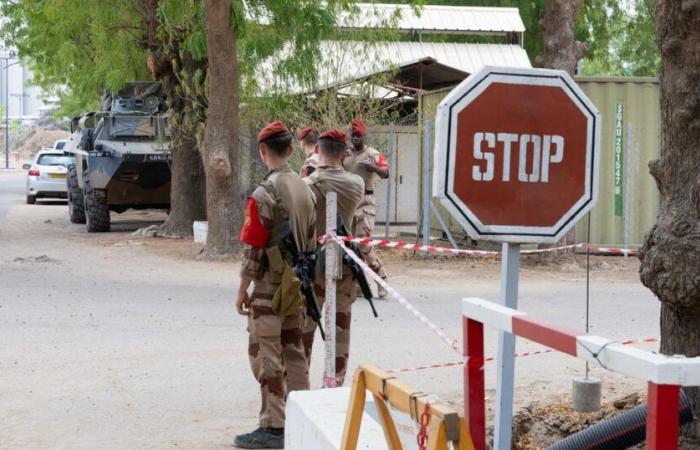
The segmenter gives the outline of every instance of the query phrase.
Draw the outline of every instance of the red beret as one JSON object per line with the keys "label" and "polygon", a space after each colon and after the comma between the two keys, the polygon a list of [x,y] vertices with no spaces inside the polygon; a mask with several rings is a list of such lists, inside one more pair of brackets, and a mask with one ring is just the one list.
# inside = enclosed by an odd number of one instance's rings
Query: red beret
{"label": "red beret", "polygon": [[258,144],[272,137],[284,134],[289,134],[290,132],[286,125],[280,121],[275,121],[270,123],[261,130],[258,135]]}
{"label": "red beret", "polygon": [[367,127],[366,126],[362,121],[358,119],[354,119],[351,123],[351,129],[353,134],[356,135],[363,136],[365,135],[367,131]]}
{"label": "red beret", "polygon": [[341,142],[346,143],[347,137],[346,133],[337,129],[329,129],[320,134],[319,139],[329,139],[336,140]]}
{"label": "red beret", "polygon": [[316,131],[314,127],[309,126],[304,128],[298,133],[297,137],[300,141],[305,139],[307,137],[309,133],[314,132]]}

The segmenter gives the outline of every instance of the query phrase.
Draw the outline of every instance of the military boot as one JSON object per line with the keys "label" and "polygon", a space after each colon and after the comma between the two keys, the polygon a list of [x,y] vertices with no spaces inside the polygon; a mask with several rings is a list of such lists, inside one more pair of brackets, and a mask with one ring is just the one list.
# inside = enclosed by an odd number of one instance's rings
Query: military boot
{"label": "military boot", "polygon": [[284,428],[259,428],[252,432],[236,436],[234,440],[234,445],[239,448],[246,449],[284,449]]}

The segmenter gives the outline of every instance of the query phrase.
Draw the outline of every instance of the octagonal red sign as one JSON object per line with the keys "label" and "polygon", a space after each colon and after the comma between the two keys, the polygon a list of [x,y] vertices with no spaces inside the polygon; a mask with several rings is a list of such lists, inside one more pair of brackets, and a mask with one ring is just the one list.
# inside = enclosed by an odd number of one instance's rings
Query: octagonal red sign
{"label": "octagonal red sign", "polygon": [[600,119],[598,111],[567,73],[561,71],[486,67],[468,78],[445,97],[438,107],[434,175],[435,195],[473,238],[509,242],[556,242],[584,215],[593,207],[597,197],[598,163],[598,145],[600,133]]}

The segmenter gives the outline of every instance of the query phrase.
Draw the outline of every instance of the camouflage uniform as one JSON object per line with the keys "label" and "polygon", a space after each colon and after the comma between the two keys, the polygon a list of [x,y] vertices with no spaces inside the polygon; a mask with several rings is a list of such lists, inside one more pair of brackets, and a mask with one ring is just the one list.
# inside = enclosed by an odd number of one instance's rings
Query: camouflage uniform
{"label": "camouflage uniform", "polygon": [[[388,164],[386,163],[382,154],[377,150],[367,145],[366,144],[361,152],[352,151],[350,155],[346,156],[343,162],[343,165],[347,171],[358,175],[365,181],[365,193],[364,198],[356,211],[352,226],[350,229],[355,237],[371,237],[375,222],[376,216],[376,204],[374,194],[375,184],[379,177],[378,173],[370,172],[360,163],[368,159],[374,160],[379,167],[387,168]],[[360,245],[359,247],[364,261],[370,268],[382,278],[386,278],[387,276],[382,264],[373,247],[366,245]]]}
{"label": "camouflage uniform", "polygon": [[[265,228],[270,231],[271,238],[266,248],[258,248],[246,245],[244,249],[244,258],[240,276],[255,280],[250,302],[250,313],[248,320],[250,364],[254,375],[260,384],[262,402],[259,421],[262,428],[284,428],[285,417],[284,412],[287,393],[294,390],[309,389],[308,368],[302,342],[303,311],[282,318],[273,312],[272,300],[281,282],[282,273],[270,259],[275,250],[279,249],[281,230],[288,219],[297,247],[305,252],[315,249],[314,223],[315,217],[313,194],[305,183],[287,165],[270,172],[261,186],[256,189],[252,196],[258,206],[261,220]],[[282,259],[291,265],[290,255],[282,254]]]}
{"label": "camouflage uniform", "polygon": [[[338,214],[345,225],[352,223],[357,208],[363,198],[364,192],[364,182],[361,177],[348,172],[340,166],[322,166],[305,180],[310,186],[316,198],[316,232],[317,236],[325,235],[326,192],[333,191],[337,193]],[[336,377],[338,386],[343,384],[347,368],[350,346],[351,307],[355,299],[354,291],[356,283],[349,268],[343,266],[341,279],[336,282]],[[303,332],[303,342],[308,363],[310,364],[314,335],[317,326],[315,322],[307,317]],[[319,264],[316,271],[315,290],[320,307],[325,301],[325,268]]]}

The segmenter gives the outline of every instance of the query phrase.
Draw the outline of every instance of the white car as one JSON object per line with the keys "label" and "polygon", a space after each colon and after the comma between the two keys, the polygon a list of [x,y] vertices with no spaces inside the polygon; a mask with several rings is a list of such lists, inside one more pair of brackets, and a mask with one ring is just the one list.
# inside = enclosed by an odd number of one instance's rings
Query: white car
{"label": "white car", "polygon": [[66,167],[73,162],[73,158],[62,153],[51,149],[52,150],[43,150],[38,153],[33,164],[26,164],[22,167],[28,171],[26,185],[26,200],[27,204],[34,204],[38,198],[67,198]]}

